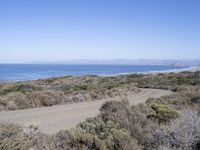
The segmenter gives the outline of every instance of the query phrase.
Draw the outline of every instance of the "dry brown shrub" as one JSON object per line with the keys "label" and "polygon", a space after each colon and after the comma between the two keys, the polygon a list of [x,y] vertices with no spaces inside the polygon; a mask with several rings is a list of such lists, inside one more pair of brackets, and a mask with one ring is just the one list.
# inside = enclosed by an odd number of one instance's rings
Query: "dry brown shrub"
{"label": "dry brown shrub", "polygon": [[200,116],[198,112],[189,110],[184,112],[183,112],[180,118],[176,119],[169,124],[170,125],[165,126],[159,130],[155,132],[153,140],[152,145],[153,148],[157,148],[161,146],[165,147],[169,147],[176,150],[176,149],[199,150],[200,148]]}
{"label": "dry brown shrub", "polygon": [[27,134],[23,132],[23,130],[20,126],[13,124],[1,124],[0,127],[0,149],[5,150],[26,150],[33,146],[34,140],[32,137]]}

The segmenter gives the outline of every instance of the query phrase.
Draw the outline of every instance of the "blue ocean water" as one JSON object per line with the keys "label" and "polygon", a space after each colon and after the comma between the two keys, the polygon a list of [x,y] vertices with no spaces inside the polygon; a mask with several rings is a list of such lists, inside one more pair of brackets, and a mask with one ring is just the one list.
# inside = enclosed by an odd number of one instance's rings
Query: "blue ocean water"
{"label": "blue ocean water", "polygon": [[142,73],[157,72],[155,71],[161,72],[168,71],[170,70],[172,71],[176,70],[183,69],[186,67],[180,66],[167,66],[139,65],[68,65],[48,64],[0,64],[0,81],[18,81],[31,80],[47,78],[52,77],[58,77],[70,75],[76,76],[87,75],[96,75],[103,76],[114,75],[130,73]]}

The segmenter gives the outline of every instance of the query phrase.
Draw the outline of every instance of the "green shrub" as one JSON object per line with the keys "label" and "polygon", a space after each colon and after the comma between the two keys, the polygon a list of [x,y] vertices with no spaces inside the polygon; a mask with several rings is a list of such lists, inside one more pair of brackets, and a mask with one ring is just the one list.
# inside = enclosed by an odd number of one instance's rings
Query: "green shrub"
{"label": "green shrub", "polygon": [[93,149],[102,150],[106,150],[107,148],[106,143],[94,135],[93,135],[89,133],[87,133],[83,130],[79,128],[74,128],[76,129],[72,129],[68,132],[70,133],[70,138],[72,147],[75,147],[77,149],[84,149],[82,148],[87,147],[87,149]]}
{"label": "green shrub", "polygon": [[57,80],[59,78],[49,78],[45,80],[48,84],[50,84]]}
{"label": "green shrub", "polygon": [[200,95],[194,95],[193,97],[192,95],[191,101],[194,103],[200,103]]}
{"label": "green shrub", "polygon": [[150,105],[152,106],[151,107],[155,112],[155,114],[153,116],[158,119],[158,120],[160,123],[165,122],[167,122],[171,120],[172,119],[174,119],[178,117],[179,115],[179,113],[174,110],[173,110],[166,105],[162,104],[154,103]]}
{"label": "green shrub", "polygon": [[12,92],[19,92],[24,93],[32,91],[38,91],[42,89],[40,88],[39,87],[27,84],[18,83],[13,85],[6,87],[8,88],[3,89],[0,91],[0,95],[4,95]]}
{"label": "green shrub", "polygon": [[100,139],[105,142],[107,147],[112,150],[117,149],[124,149],[124,150],[134,144],[135,145],[137,145],[137,143],[133,140],[128,132],[128,131],[121,127],[120,127],[119,123],[111,121],[111,120],[104,121],[101,117],[97,117],[95,118],[88,119],[84,122],[80,123],[77,127],[77,128],[82,130],[84,133],[88,133],[92,135],[93,135],[99,139]]}
{"label": "green shrub", "polygon": [[[128,101],[124,101],[118,102],[114,101],[110,101],[105,103],[104,103],[100,110],[101,112],[101,116],[103,120],[112,120],[119,123],[121,128],[123,128],[127,130],[131,137],[137,140],[138,144],[142,145],[148,141],[152,132],[154,131],[156,127],[154,123],[149,119],[145,116],[147,115],[141,112],[139,107],[135,106],[131,107],[129,106]],[[147,111],[149,110],[145,110],[143,111]]]}

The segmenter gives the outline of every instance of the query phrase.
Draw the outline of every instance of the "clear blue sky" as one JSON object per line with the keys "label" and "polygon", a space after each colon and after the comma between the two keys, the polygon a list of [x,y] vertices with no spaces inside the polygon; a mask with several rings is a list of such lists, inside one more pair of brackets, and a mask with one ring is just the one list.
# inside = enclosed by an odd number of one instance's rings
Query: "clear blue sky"
{"label": "clear blue sky", "polygon": [[200,59],[200,0],[0,0],[0,62],[27,62],[50,61],[63,61],[73,59]]}

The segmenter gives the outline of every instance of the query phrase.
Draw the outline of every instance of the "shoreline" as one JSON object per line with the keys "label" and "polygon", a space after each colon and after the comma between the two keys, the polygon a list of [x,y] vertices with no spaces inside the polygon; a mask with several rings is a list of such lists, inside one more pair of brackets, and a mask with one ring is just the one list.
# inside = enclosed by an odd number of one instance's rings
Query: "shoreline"
{"label": "shoreline", "polygon": [[174,69],[162,71],[152,71],[148,73],[145,74],[152,74],[157,73],[155,74],[160,73],[178,73],[187,71],[192,72],[200,71],[200,66],[192,66],[194,67],[189,67],[181,69]]}
{"label": "shoreline", "polygon": [[173,69],[160,71],[156,71],[142,72],[136,72],[122,73],[110,75],[102,75],[99,77],[103,77],[107,76],[109,77],[116,76],[124,75],[137,74],[151,74],[166,73],[178,73],[186,71],[193,72],[200,71],[200,66],[194,66],[192,67],[188,67],[180,69]]}

